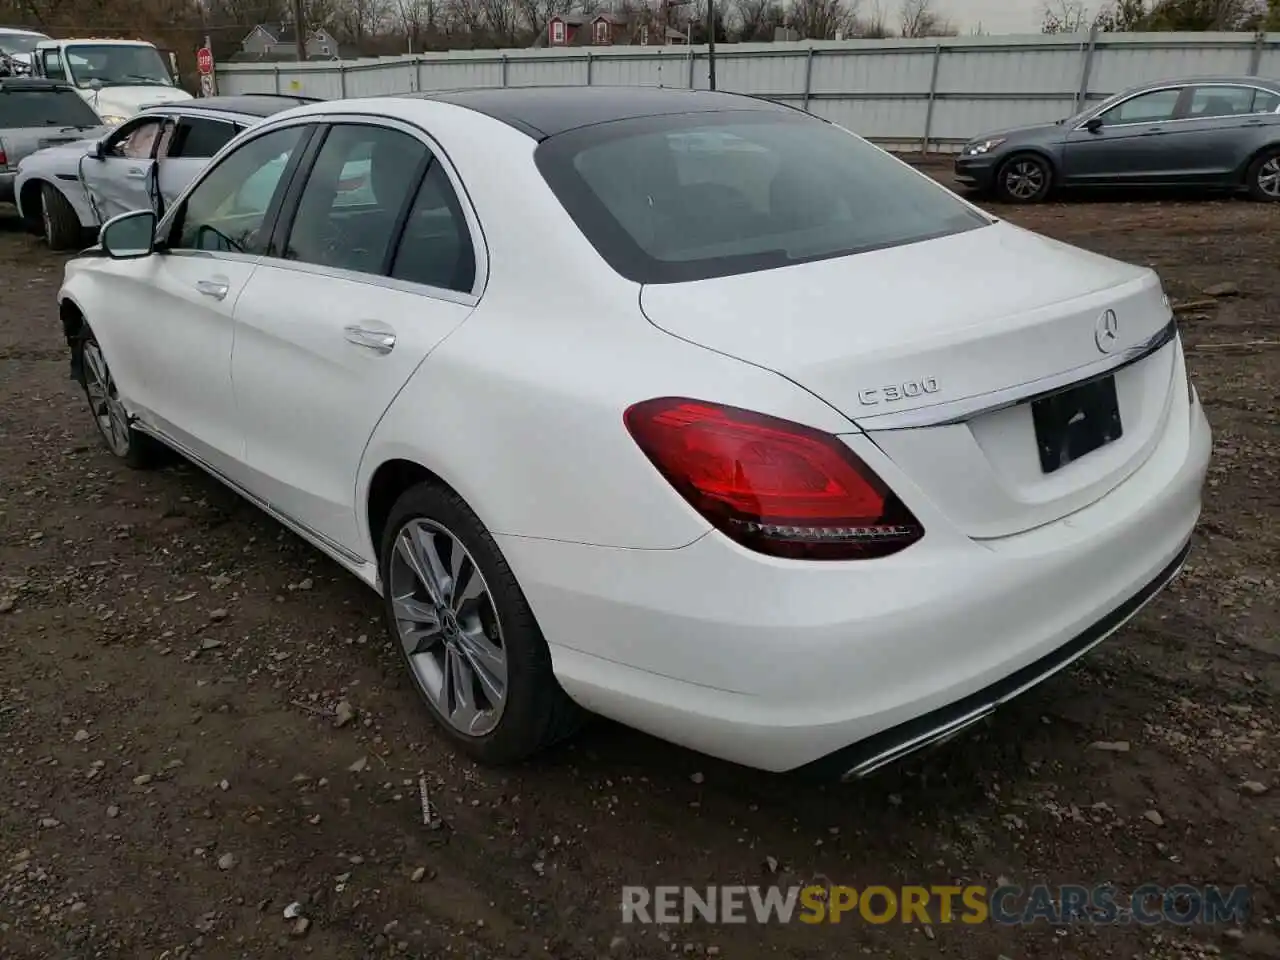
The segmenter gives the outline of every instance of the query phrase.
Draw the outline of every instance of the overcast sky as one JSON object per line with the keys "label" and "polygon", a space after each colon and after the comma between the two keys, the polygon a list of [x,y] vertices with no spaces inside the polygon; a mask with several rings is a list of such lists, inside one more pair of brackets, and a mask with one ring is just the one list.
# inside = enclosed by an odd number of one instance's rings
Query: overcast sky
{"label": "overcast sky", "polygon": [[[935,0],[939,12],[944,14],[956,24],[961,34],[968,34],[980,23],[985,34],[1039,33],[1043,18],[1044,0]],[[886,8],[896,11],[897,5],[885,0]]]}

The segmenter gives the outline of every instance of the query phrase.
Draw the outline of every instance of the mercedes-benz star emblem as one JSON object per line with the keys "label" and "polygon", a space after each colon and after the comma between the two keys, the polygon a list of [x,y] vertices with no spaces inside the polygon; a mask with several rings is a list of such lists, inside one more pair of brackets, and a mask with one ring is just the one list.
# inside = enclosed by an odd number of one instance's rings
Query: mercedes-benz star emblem
{"label": "mercedes-benz star emblem", "polygon": [[1098,318],[1095,328],[1095,341],[1098,349],[1103,353],[1111,353],[1119,343],[1118,319],[1114,310],[1108,309]]}

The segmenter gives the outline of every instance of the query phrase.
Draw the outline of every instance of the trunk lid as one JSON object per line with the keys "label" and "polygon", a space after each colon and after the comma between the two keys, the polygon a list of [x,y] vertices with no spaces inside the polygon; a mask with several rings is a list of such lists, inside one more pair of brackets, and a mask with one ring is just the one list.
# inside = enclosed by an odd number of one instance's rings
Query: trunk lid
{"label": "trunk lid", "polygon": [[[1171,343],[1114,373],[1122,431],[1119,438],[1048,474],[1042,470],[1030,403],[1015,402],[1089,377],[1167,330],[1171,315],[1155,272],[1076,249],[999,221],[991,226],[936,240],[774,270],[680,284],[646,285],[641,292],[641,307],[652,323],[675,336],[778,372],[816,394],[861,426],[918,488],[962,530],[975,538],[1004,536],[1055,520],[1101,497],[1141,465],[1153,449],[1168,413],[1176,347]],[[1107,310],[1116,314],[1115,336],[1101,349],[1094,334]]]}

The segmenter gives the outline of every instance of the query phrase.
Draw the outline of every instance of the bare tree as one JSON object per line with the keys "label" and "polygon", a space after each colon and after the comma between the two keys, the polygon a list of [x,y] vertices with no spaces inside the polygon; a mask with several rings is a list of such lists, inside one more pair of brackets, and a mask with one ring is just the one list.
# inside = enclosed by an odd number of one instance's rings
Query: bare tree
{"label": "bare tree", "polygon": [[1042,32],[1048,34],[1073,33],[1086,32],[1089,28],[1090,20],[1088,10],[1080,0],[1046,0],[1042,16]]}
{"label": "bare tree", "polygon": [[834,39],[837,34],[848,33],[856,20],[856,1],[848,4],[842,0],[794,0],[790,14],[790,24],[803,39]]}
{"label": "bare tree", "polygon": [[900,24],[901,36],[909,38],[919,38],[935,36],[952,36],[957,32],[954,26],[933,8],[933,0],[902,0],[900,15]]}
{"label": "bare tree", "polygon": [[736,22],[735,27],[739,40],[746,42],[772,41],[776,27],[784,25],[785,13],[781,3],[776,0],[733,0],[732,11]]}
{"label": "bare tree", "polygon": [[857,16],[851,32],[856,36],[871,39],[882,39],[892,37],[894,32],[888,21],[883,0],[874,0],[869,10],[863,15]]}

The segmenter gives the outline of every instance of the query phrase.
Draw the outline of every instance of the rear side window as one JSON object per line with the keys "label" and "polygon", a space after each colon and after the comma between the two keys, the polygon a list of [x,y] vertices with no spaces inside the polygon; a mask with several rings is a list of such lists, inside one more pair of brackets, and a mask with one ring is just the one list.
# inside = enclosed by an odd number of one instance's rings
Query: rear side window
{"label": "rear side window", "polygon": [[1273,113],[1280,109],[1280,93],[1258,90],[1256,90],[1255,97],[1252,108],[1252,113]]}
{"label": "rear side window", "polygon": [[432,162],[417,194],[405,224],[391,273],[394,278],[469,294],[474,286],[476,270],[475,256],[464,214],[447,175],[438,162]]}
{"label": "rear side window", "polygon": [[237,132],[237,128],[229,122],[196,117],[183,117],[178,122],[168,149],[166,156],[174,158],[212,158]]}
{"label": "rear side window", "polygon": [[575,129],[545,140],[534,153],[539,170],[584,234],[618,273],[640,283],[682,282],[756,271],[922,241],[984,226],[991,222],[951,194],[871,144],[835,126],[794,110],[689,114],[618,121]]}
{"label": "rear side window", "polygon": [[72,90],[36,90],[9,89],[0,91],[0,128],[81,127],[101,126],[101,121],[85,101]]}

